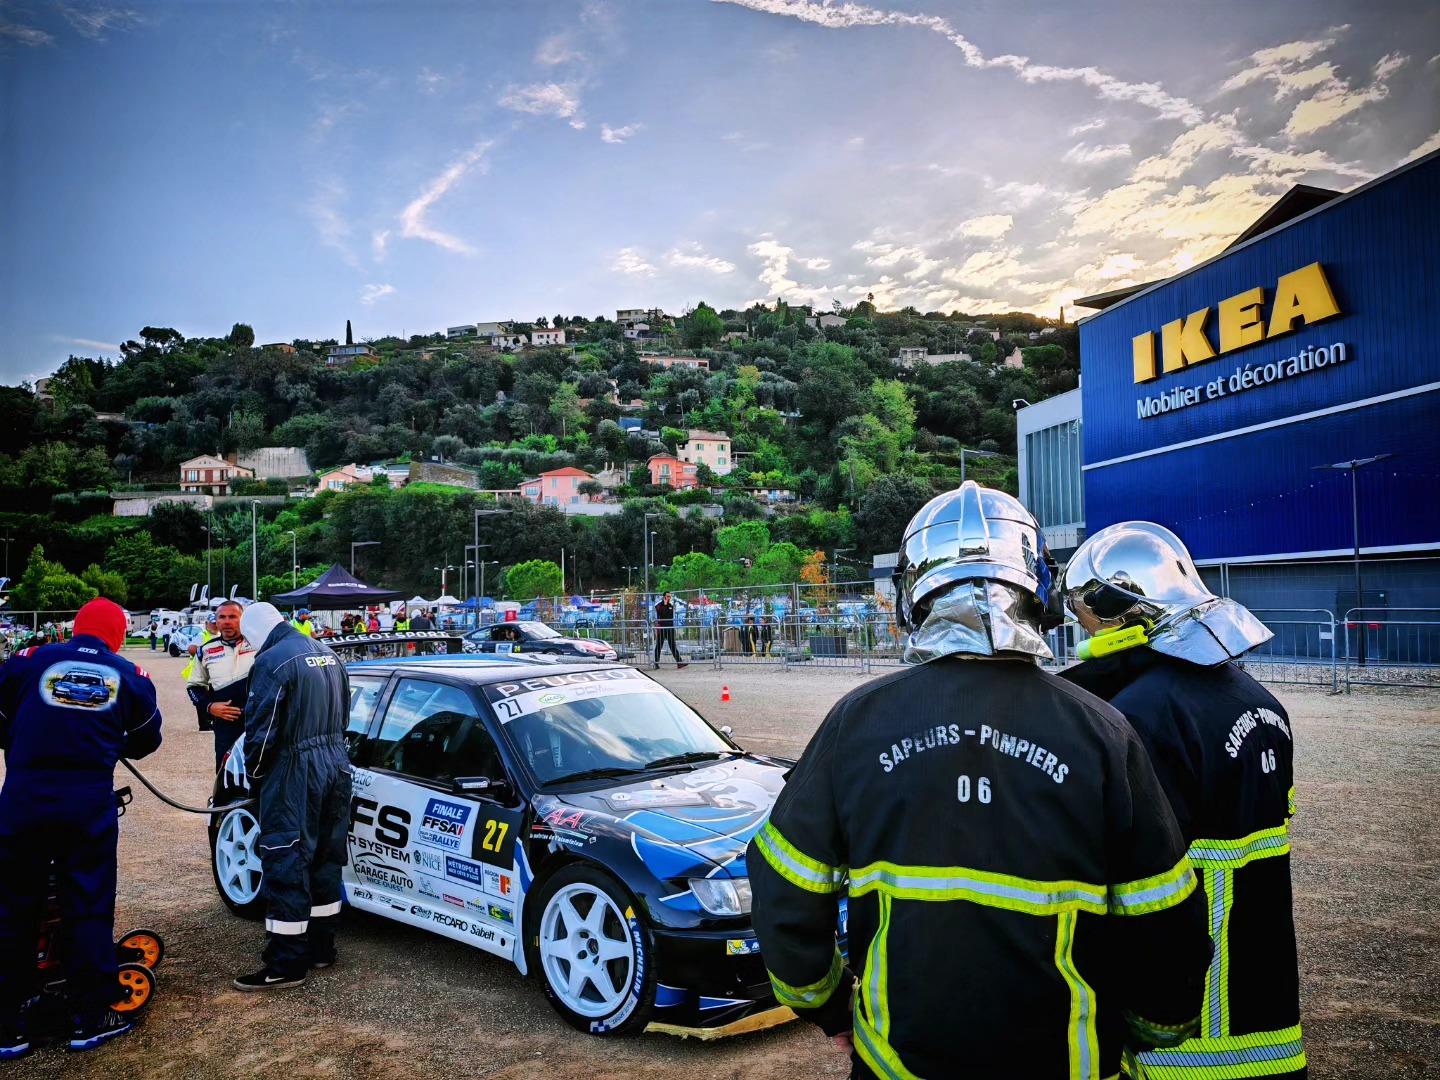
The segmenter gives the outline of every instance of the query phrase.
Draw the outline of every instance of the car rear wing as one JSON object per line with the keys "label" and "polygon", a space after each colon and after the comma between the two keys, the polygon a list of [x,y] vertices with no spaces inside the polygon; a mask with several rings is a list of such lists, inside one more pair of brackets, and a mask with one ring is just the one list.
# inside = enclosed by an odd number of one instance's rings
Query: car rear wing
{"label": "car rear wing", "polygon": [[453,631],[397,631],[346,635],[317,639],[337,653],[343,661],[384,658],[459,654],[463,652],[463,634]]}

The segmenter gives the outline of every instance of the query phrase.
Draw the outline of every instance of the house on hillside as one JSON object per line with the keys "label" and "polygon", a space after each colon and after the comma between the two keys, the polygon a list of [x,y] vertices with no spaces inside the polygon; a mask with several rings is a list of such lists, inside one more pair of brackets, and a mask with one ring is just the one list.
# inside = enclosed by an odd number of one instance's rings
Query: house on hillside
{"label": "house on hillside", "polygon": [[710,371],[708,359],[696,357],[674,356],[669,356],[653,354],[641,354],[641,359],[647,364],[667,370],[677,367],[686,367],[704,371]]}
{"label": "house on hillside", "polygon": [[616,466],[607,464],[605,468],[594,474],[594,480],[609,493],[622,485],[628,482],[628,476],[626,470]]}
{"label": "house on hillside", "polygon": [[707,466],[717,475],[728,475],[733,467],[730,436],[722,432],[711,432],[700,430],[690,430],[686,442],[680,444],[677,448],[678,455],[682,461],[698,465],[703,464]]}
{"label": "house on hillside", "polygon": [[534,347],[549,346],[564,346],[566,342],[566,333],[564,329],[551,329],[535,328],[530,335],[530,342]]}
{"label": "house on hillside", "polygon": [[805,319],[807,325],[813,328],[822,329],[845,326],[848,321],[845,317],[831,313],[825,313],[818,316],[810,316]]}
{"label": "house on hillside", "polygon": [[448,327],[445,332],[447,340],[454,340],[475,337],[477,334],[477,328],[476,324],[462,324],[456,326]]}
{"label": "house on hillside", "polygon": [[651,484],[657,486],[667,486],[677,490],[685,490],[699,487],[696,465],[683,461],[674,455],[660,454],[650,457],[647,461]]}
{"label": "house on hillside", "polygon": [[211,495],[227,495],[231,493],[231,484],[237,480],[254,478],[254,471],[216,455],[201,455],[180,463],[180,488],[181,492]]}
{"label": "house on hillside", "polygon": [[367,484],[374,478],[369,468],[352,463],[321,474],[317,486],[317,491],[342,491],[352,486]]}
{"label": "house on hillside", "polygon": [[359,359],[366,357],[378,357],[377,353],[369,344],[354,344],[350,345],[339,345],[326,348],[326,366],[331,367],[338,367],[347,366]]}
{"label": "house on hillside", "polygon": [[967,353],[961,352],[938,354],[930,354],[927,347],[902,347],[897,350],[897,356],[892,359],[897,366],[908,369],[926,365],[936,365],[949,362],[969,361],[973,358]]}
{"label": "house on hillside", "polygon": [[263,350],[274,350],[288,354],[295,354],[297,351],[293,344],[285,342],[277,342],[265,344],[259,347]]}
{"label": "house on hillside", "polygon": [[594,476],[584,470],[572,467],[566,467],[540,473],[537,477],[524,480],[519,487],[522,497],[538,505],[561,506],[591,502],[591,495],[580,493],[579,486],[583,483],[594,480]]}
{"label": "house on hillside", "polygon": [[371,463],[368,467],[372,477],[384,475],[392,488],[399,488],[408,482],[410,474],[409,464],[401,462],[388,462],[380,461]]}

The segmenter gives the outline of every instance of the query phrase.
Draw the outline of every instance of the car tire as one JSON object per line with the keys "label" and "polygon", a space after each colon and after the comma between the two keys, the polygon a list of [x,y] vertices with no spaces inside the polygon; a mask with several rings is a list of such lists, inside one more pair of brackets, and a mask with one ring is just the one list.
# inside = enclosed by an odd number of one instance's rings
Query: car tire
{"label": "car tire", "polygon": [[[260,831],[253,807],[241,807],[229,811],[218,817],[210,831],[211,864],[213,880],[220,898],[233,913],[245,918],[258,920],[264,914],[263,882],[258,845]],[[238,790],[227,790],[221,803],[240,800],[246,793]]]}
{"label": "car tire", "polygon": [[173,644],[169,644],[166,649],[173,658],[178,658],[180,655],[180,650]]}
{"label": "car tire", "polygon": [[598,1036],[629,1035],[643,1031],[652,1014],[656,990],[655,944],[640,906],[614,878],[595,867],[572,863],[544,881],[526,900],[526,944],[529,969],[539,975],[548,1001],[565,1022],[579,1031]]}

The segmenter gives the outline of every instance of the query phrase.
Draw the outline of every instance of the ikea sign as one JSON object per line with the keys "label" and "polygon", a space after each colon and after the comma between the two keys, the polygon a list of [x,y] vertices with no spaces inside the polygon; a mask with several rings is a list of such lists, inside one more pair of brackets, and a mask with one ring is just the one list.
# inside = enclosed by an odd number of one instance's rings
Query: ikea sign
{"label": "ikea sign", "polygon": [[1160,330],[1158,357],[1155,331],[1144,332],[1132,338],[1134,383],[1141,384],[1285,334],[1340,314],[1340,309],[1321,264],[1316,262],[1279,276],[1267,309],[1265,288],[1257,286],[1221,301],[1215,308],[1215,337],[1206,327],[1211,322],[1212,308],[1206,307],[1165,324]]}

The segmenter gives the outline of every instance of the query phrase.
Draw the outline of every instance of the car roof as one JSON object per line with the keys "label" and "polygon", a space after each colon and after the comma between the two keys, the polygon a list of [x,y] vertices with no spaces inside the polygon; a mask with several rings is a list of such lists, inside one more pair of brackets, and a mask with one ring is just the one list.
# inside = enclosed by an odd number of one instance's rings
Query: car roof
{"label": "car roof", "polygon": [[476,685],[482,685],[531,677],[546,677],[627,667],[623,664],[583,661],[567,663],[548,663],[531,658],[462,654],[419,658],[386,658],[353,662],[346,665],[347,670],[360,674],[388,675],[394,673],[420,675],[443,674]]}

